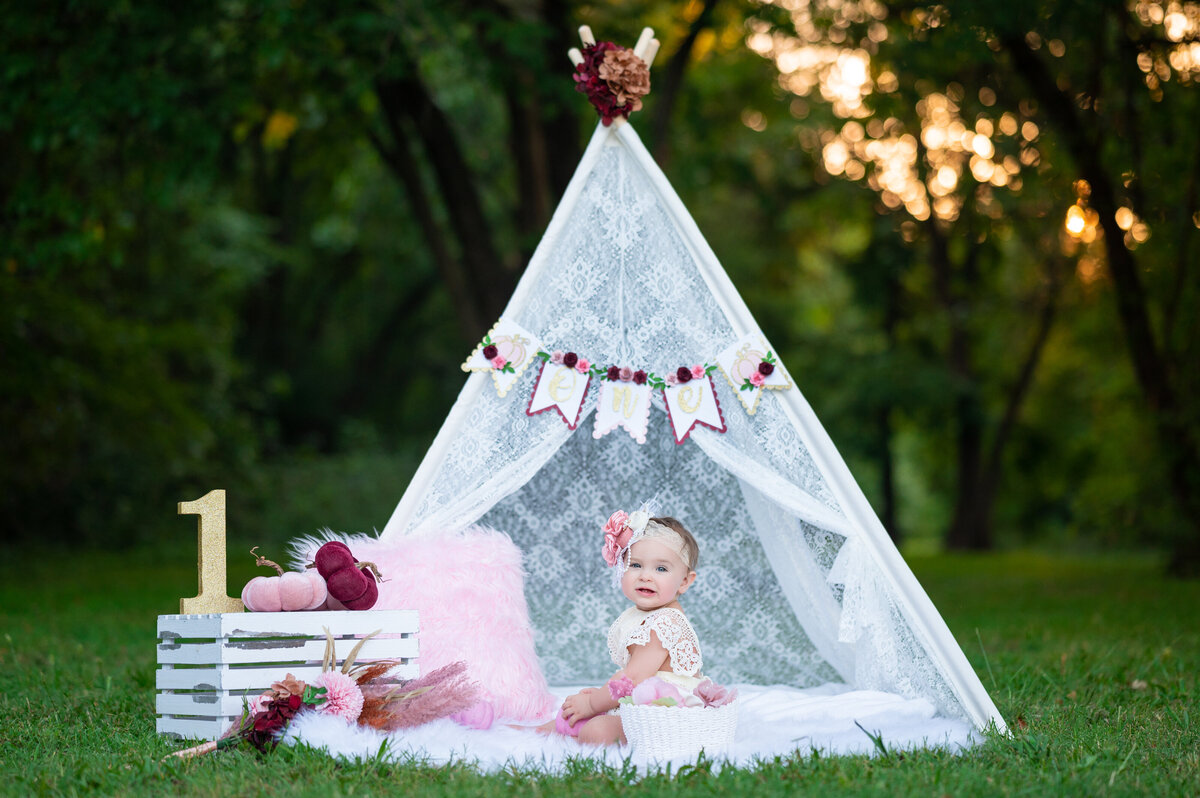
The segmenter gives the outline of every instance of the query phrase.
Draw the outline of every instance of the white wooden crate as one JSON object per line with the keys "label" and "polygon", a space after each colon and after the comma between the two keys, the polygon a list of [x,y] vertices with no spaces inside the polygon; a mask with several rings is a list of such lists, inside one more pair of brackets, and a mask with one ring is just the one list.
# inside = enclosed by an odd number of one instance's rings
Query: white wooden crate
{"label": "white wooden crate", "polygon": [[288,673],[307,682],[319,675],[326,644],[324,626],[333,634],[338,665],[362,637],[380,629],[380,634],[365,642],[356,657],[355,662],[392,658],[403,662],[392,673],[398,680],[418,677],[417,648],[418,615],[415,610],[374,610],[264,613],[232,613],[159,616],[157,625],[156,726],[158,733],[192,739],[215,740],[242,714],[244,701],[251,701]]}

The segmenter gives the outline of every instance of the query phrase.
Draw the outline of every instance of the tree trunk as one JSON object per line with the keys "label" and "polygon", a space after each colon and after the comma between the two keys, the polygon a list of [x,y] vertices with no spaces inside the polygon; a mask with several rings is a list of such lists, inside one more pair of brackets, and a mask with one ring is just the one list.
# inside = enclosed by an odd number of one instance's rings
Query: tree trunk
{"label": "tree trunk", "polygon": [[[1153,334],[1147,298],[1133,253],[1124,245],[1124,232],[1116,223],[1115,215],[1118,205],[1114,183],[1105,169],[1100,138],[1108,133],[1103,126],[1089,126],[1081,119],[1069,93],[1059,88],[1052,74],[1036,53],[1030,50],[1020,36],[1001,36],[1001,45],[1010,53],[1016,70],[1028,84],[1051,123],[1062,136],[1082,178],[1091,185],[1090,204],[1100,218],[1108,269],[1114,285],[1114,296],[1137,380],[1153,419],[1159,447],[1165,458],[1170,489],[1183,515],[1186,531],[1172,542],[1171,571],[1183,575],[1200,575],[1200,452],[1195,425],[1176,398],[1170,376],[1171,367],[1191,367],[1188,363],[1168,364]],[[1096,139],[1089,134],[1094,129]]]}
{"label": "tree trunk", "polygon": [[671,157],[671,151],[669,130],[670,120],[696,40],[701,32],[712,24],[712,18],[719,0],[705,0],[704,6],[689,27],[688,33],[668,62],[652,94],[655,104],[651,124],[655,160],[664,170]]}
{"label": "tree trunk", "polygon": [[[461,261],[469,292],[488,323],[498,317],[511,292],[514,283],[513,276],[504,266],[493,243],[490,223],[486,216],[470,170],[449,119],[433,100],[421,80],[415,63],[404,53],[396,55],[405,63],[406,71],[403,77],[377,80],[375,89],[384,112],[394,121],[407,116],[422,143],[423,152],[431,167],[446,211],[447,221],[461,248]],[[482,337],[485,327],[463,332],[470,339]]]}

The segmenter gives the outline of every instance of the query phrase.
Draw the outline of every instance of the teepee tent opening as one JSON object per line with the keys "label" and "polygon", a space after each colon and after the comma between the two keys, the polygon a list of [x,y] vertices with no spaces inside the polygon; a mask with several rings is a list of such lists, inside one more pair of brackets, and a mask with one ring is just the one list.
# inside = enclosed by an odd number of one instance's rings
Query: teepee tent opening
{"label": "teepee tent opening", "polygon": [[[631,510],[653,495],[662,511],[684,521],[701,542],[700,577],[683,601],[702,642],[706,672],[719,681],[807,688],[833,684],[930,702],[940,717],[1004,731],[1004,722],[941,617],[901,557],[797,385],[770,346],[687,210],[629,124],[598,125],[573,178],[500,321],[464,366],[471,374],[380,538],[448,533],[478,522],[506,532],[524,553],[527,599],[543,669],[550,683],[601,683],[610,673],[603,632],[622,607],[599,553],[599,527],[615,508]],[[655,377],[695,363],[696,391],[711,405],[685,429],[680,425],[682,388]],[[770,384],[752,383],[729,358],[733,351],[751,352],[777,366]],[[626,368],[624,388],[579,364],[548,358],[548,350],[568,350],[593,363]],[[577,381],[568,401],[543,384],[555,369]],[[640,398],[631,416],[629,402],[635,388]],[[508,344],[499,360],[495,344],[503,339]]]}

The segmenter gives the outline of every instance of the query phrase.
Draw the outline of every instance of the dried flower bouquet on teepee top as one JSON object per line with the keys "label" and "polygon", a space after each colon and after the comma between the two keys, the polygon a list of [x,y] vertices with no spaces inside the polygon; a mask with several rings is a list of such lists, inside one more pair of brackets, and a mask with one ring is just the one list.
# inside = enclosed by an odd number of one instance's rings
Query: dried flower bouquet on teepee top
{"label": "dried flower bouquet on teepee top", "polygon": [[653,38],[653,29],[645,28],[633,50],[608,42],[596,42],[589,26],[582,26],[579,30],[584,49],[571,48],[569,56],[576,67],[575,80],[577,90],[585,94],[600,115],[604,126],[627,119],[630,113],[642,109],[642,99],[650,90],[649,68],[658,50],[659,42]]}

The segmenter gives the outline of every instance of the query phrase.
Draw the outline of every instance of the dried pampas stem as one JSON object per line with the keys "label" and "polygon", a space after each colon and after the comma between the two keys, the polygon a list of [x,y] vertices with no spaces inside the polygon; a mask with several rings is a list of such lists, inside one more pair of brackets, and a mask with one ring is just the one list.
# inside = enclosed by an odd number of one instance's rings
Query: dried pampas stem
{"label": "dried pampas stem", "polygon": [[[333,671],[336,667],[336,654],[334,637],[328,627],[322,627],[326,637],[326,645],[322,665],[322,672]],[[341,670],[342,674],[350,674],[355,660],[365,643],[370,639],[381,633],[382,629],[378,629],[361,638],[344,658]]]}

